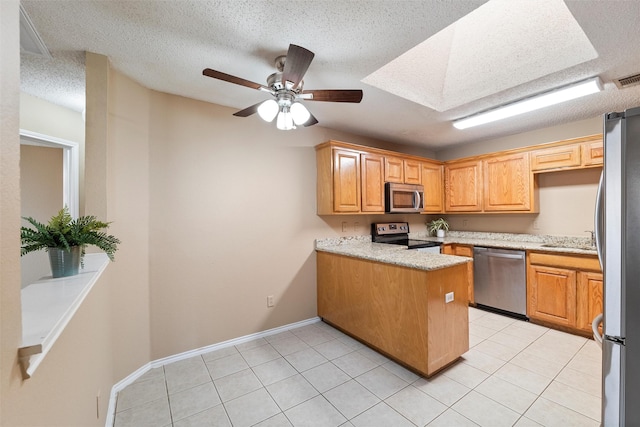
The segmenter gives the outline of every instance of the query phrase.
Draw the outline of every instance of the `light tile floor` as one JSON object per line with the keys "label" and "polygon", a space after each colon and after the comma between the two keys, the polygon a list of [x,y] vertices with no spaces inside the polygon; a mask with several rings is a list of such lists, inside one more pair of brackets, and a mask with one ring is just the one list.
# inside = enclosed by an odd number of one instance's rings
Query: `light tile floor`
{"label": "light tile floor", "polygon": [[141,426],[331,426],[382,427],[423,426],[599,426],[601,394],[601,350],[593,341],[525,322],[470,308],[470,349],[458,363],[430,379],[420,377],[333,328],[321,322],[212,352],[150,370],[118,394],[114,427]]}

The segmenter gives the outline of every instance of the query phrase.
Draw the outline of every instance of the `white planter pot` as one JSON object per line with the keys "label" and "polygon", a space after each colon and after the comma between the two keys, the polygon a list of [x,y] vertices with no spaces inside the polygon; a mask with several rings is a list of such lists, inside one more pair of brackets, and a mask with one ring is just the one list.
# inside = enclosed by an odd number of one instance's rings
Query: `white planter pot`
{"label": "white planter pot", "polygon": [[440,230],[436,230],[436,237],[440,238],[444,238],[445,236],[445,230],[441,229]]}

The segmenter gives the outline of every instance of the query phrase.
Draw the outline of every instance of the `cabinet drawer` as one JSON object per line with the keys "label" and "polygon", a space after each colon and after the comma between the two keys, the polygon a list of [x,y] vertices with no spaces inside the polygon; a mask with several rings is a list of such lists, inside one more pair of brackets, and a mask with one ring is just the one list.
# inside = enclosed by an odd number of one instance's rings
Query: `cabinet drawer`
{"label": "cabinet drawer", "polygon": [[548,253],[529,252],[529,263],[533,265],[540,265],[564,268],[568,268],[585,271],[591,271],[600,272],[601,270],[598,258],[595,256],[581,256],[559,255]]}
{"label": "cabinet drawer", "polygon": [[531,157],[531,167],[532,171],[538,171],[552,169],[572,167],[577,167],[581,166],[581,144],[574,144],[572,145],[560,146],[537,150],[532,152]]}

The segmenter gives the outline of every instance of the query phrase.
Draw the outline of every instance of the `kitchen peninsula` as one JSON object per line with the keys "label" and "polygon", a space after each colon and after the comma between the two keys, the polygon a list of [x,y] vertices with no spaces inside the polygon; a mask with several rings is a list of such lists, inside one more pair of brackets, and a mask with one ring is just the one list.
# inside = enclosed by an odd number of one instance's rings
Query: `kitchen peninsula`
{"label": "kitchen peninsula", "polygon": [[318,280],[318,315],[326,322],[336,327],[422,375],[430,376],[454,362],[469,349],[467,294],[468,272],[467,263],[473,260],[465,257],[409,251],[403,247],[371,242],[369,235],[354,238],[336,239],[325,239],[316,241]]}

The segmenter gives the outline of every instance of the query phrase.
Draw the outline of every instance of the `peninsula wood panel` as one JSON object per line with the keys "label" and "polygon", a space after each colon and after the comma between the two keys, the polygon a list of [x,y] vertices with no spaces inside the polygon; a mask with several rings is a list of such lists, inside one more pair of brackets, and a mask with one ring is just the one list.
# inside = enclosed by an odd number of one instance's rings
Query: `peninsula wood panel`
{"label": "peninsula wood panel", "polygon": [[528,316],[532,318],[555,323],[562,326],[571,327],[576,327],[576,271],[554,267],[536,266],[531,265],[528,270],[527,296],[528,302]]}
{"label": "peninsula wood panel", "polygon": [[362,195],[361,206],[362,212],[385,212],[384,199],[384,157],[376,154],[361,154],[361,179]]}
{"label": "peninsula wood panel", "polygon": [[592,329],[592,321],[597,315],[603,312],[603,274],[594,272],[578,272],[577,279],[577,322],[576,327],[586,332],[591,333]]}
{"label": "peninsula wood panel", "polygon": [[445,210],[449,212],[478,212],[482,211],[482,202],[483,196],[482,165],[481,161],[473,160],[475,161],[468,161],[445,164],[444,168],[445,174]]}
{"label": "peninsula wood panel", "polygon": [[360,212],[361,198],[360,153],[348,150],[333,149],[333,189],[334,211],[339,212]]}
{"label": "peninsula wood panel", "polygon": [[532,175],[529,160],[529,153],[519,153],[505,156],[498,156],[484,161],[484,211],[531,211],[533,195]]}
{"label": "peninsula wood panel", "polygon": [[422,184],[424,188],[424,203],[423,203],[425,212],[434,213],[440,213],[444,211],[444,191],[443,166],[440,164],[425,162],[421,162],[422,174]]}
{"label": "peninsula wood panel", "polygon": [[[431,375],[452,362],[468,350],[468,313],[466,297],[467,266],[462,264],[440,270],[426,271],[322,252],[317,252],[318,294],[318,315],[325,320],[400,362],[427,376]],[[449,292],[454,292],[454,301],[446,304],[444,295]]]}
{"label": "peninsula wood panel", "polygon": [[[473,246],[469,245],[453,244],[447,244],[442,246],[442,253],[452,255],[463,256],[468,257],[473,259]],[[474,296],[474,267],[473,262],[467,263],[468,275],[468,301],[471,305],[475,303]]]}

